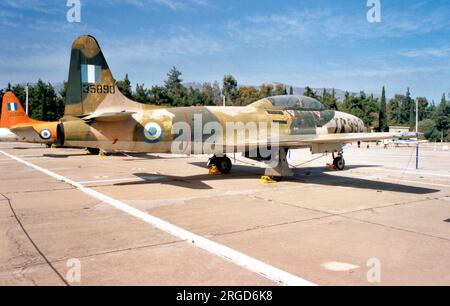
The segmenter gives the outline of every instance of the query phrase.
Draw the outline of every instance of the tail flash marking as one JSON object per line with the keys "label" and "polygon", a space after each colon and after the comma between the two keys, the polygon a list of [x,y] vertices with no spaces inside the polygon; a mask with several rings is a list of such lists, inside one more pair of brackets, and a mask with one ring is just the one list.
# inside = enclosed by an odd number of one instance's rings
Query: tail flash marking
{"label": "tail flash marking", "polygon": [[18,111],[18,107],[17,103],[8,103],[8,110],[9,112]]}
{"label": "tail flash marking", "polygon": [[101,66],[95,65],[88,65],[82,64],[81,67],[82,83],[95,84],[101,83],[102,82],[101,77]]}

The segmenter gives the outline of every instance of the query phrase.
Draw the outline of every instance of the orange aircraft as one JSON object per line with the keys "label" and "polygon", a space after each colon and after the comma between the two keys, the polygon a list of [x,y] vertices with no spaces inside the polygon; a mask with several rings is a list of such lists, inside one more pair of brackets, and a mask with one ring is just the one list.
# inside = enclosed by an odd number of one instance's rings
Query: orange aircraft
{"label": "orange aircraft", "polygon": [[2,113],[0,121],[0,128],[8,129],[18,137],[20,142],[39,143],[43,143],[48,145],[56,143],[57,139],[57,127],[59,122],[44,122],[31,119],[25,112],[19,100],[13,92],[9,91],[4,94],[2,104]]}

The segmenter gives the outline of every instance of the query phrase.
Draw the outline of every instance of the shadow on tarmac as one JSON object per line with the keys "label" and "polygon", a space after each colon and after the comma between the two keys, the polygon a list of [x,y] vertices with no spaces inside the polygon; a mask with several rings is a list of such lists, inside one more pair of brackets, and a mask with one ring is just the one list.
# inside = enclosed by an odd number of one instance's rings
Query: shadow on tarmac
{"label": "shadow on tarmac", "polygon": [[[299,169],[294,169],[294,177],[285,179],[284,181],[330,186],[334,186],[384,191],[422,195],[439,192],[441,190],[385,182],[381,181],[331,175],[327,173],[336,172],[323,167],[307,167]],[[138,182],[128,182],[115,184],[115,186],[141,185],[150,184],[166,184],[184,188],[197,189],[214,189],[205,183],[205,181],[215,181],[227,179],[250,179],[264,175],[264,169],[256,167],[239,165],[235,166],[230,174],[216,176],[206,174],[207,168],[205,163],[191,163],[191,164],[205,169],[205,174],[184,177],[180,176],[173,176],[143,173],[133,174],[144,181]],[[348,170],[360,168],[365,168],[376,167],[372,165],[361,165],[359,166],[347,166]]]}

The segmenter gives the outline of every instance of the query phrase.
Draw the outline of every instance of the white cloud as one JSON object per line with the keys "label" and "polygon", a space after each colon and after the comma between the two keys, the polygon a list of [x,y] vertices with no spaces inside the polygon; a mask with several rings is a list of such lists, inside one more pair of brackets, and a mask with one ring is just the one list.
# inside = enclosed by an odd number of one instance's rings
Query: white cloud
{"label": "white cloud", "polygon": [[66,1],[51,0],[47,1],[27,0],[3,0],[0,6],[12,9],[21,10],[28,10],[35,11],[40,13],[49,14],[54,14],[63,12],[66,8]]}
{"label": "white cloud", "polygon": [[405,57],[410,58],[442,58],[449,57],[450,55],[450,47],[446,46],[445,47],[431,48],[433,47],[427,48],[417,49],[405,51],[401,52],[400,54]]}
{"label": "white cloud", "polygon": [[450,31],[450,10],[441,8],[428,11],[407,10],[403,11],[383,11],[382,22],[377,24],[367,22],[365,14],[359,14],[351,13],[347,14],[331,9],[318,9],[293,11],[281,14],[252,15],[245,18],[231,20],[228,25],[228,32],[231,37],[238,37],[241,42],[257,43],[278,42],[286,42],[293,39],[312,40],[317,40],[325,38],[354,39],[393,38],[421,34],[426,34],[437,31]]}
{"label": "white cloud", "polygon": [[105,53],[117,62],[126,63],[134,63],[145,62],[153,60],[168,60],[176,58],[187,58],[198,55],[209,55],[224,51],[227,48],[218,40],[192,33],[180,33],[164,39],[149,37],[136,40],[122,39],[117,39],[113,41],[106,41]]}
{"label": "white cloud", "polygon": [[209,4],[209,0],[108,0],[99,2],[99,4],[103,4],[106,2],[109,4],[114,4],[114,5],[118,4],[123,5],[125,4],[132,5],[139,8],[147,8],[154,9],[157,7],[166,7],[172,10],[179,10],[188,8],[193,5],[198,6],[204,6]]}

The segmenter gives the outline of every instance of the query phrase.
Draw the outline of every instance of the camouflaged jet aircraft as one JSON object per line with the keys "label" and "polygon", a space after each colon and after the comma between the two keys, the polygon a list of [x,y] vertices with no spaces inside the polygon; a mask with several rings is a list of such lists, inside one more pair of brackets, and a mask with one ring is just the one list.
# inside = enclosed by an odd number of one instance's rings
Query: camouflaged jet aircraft
{"label": "camouflaged jet aircraft", "polygon": [[[226,174],[232,169],[232,162],[225,154],[240,153],[249,158],[260,161],[271,160],[266,170],[266,175],[275,178],[293,175],[286,158],[289,149],[310,148],[312,153],[333,153],[335,167],[340,170],[344,170],[343,146],[350,142],[416,137],[415,134],[385,133],[366,133],[366,128],[360,119],[352,115],[327,109],[318,100],[301,96],[281,96],[265,98],[245,107],[197,107],[157,108],[132,101],[121,94],[96,39],[91,36],[81,36],[75,40],[72,47],[65,114],[57,128],[57,137],[61,145],[77,147],[91,147],[111,151],[121,151],[157,153],[209,154],[213,156],[209,162],[209,166],[216,166],[221,173]],[[245,125],[244,133],[225,130],[228,125],[234,126]],[[266,150],[277,153],[267,155]],[[256,127],[256,133],[250,130]]]}
{"label": "camouflaged jet aircraft", "polygon": [[19,100],[13,92],[9,91],[4,94],[2,104],[2,113],[0,121],[0,128],[8,129],[17,136],[15,140],[32,143],[41,143],[49,145],[55,143],[57,134],[56,132],[59,121],[51,122],[46,122],[34,120],[28,117],[23,108]]}

